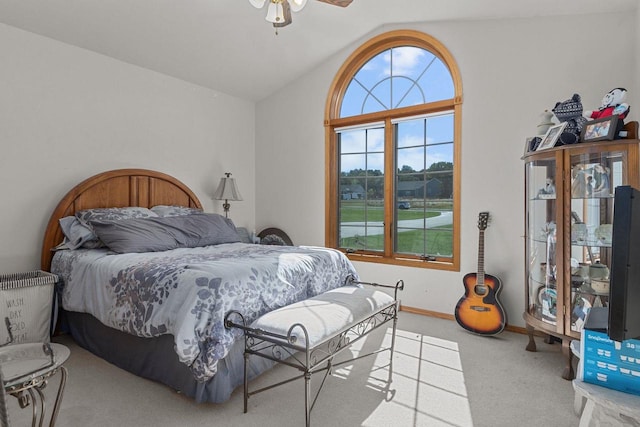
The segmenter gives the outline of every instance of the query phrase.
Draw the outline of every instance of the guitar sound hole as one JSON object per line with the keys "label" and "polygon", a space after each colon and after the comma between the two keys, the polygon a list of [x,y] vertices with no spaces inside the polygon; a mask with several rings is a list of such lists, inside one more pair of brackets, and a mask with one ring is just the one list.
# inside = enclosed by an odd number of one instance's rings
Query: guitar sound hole
{"label": "guitar sound hole", "polygon": [[487,292],[486,285],[476,285],[474,289],[475,293],[480,296],[484,296]]}

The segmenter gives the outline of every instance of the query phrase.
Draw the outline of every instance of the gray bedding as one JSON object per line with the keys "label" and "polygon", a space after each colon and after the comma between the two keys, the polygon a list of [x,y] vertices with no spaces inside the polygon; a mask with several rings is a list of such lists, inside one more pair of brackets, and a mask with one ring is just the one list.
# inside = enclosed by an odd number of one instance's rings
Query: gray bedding
{"label": "gray bedding", "polygon": [[240,243],[229,243],[212,246],[176,249],[160,252],[119,254],[107,249],[84,249],[56,252],[51,270],[63,279],[62,305],[65,310],[80,313],[88,313],[104,325],[127,334],[145,338],[170,336],[177,361],[186,366],[194,380],[203,383],[209,381],[218,370],[218,362],[227,356],[241,335],[238,330],[226,330],[223,325],[224,315],[230,310],[239,310],[250,322],[267,312],[319,294],[343,285],[347,276],[356,273],[351,263],[341,252],[326,248],[256,245]]}
{"label": "gray bedding", "polygon": [[[175,352],[172,335],[163,335],[153,338],[146,338],[134,336],[103,325],[99,320],[86,313],[64,312],[65,326],[79,345],[111,363],[138,376],[162,383],[183,395],[193,398],[197,402],[221,403],[228,400],[235,389],[243,384],[244,377],[243,364],[244,340],[239,340],[234,344],[225,358],[218,361],[216,374],[208,381],[196,381],[188,367],[179,361]],[[272,367],[275,362],[259,357],[250,357],[248,361],[248,375],[249,381]]]}

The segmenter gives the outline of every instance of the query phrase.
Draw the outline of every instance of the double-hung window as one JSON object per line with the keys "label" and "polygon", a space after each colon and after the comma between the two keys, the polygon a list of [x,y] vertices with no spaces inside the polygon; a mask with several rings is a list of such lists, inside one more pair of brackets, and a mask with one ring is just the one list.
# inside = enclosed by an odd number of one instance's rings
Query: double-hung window
{"label": "double-hung window", "polygon": [[426,34],[412,31],[396,31],[376,37],[357,50],[345,63],[334,80],[327,103],[326,118],[327,156],[326,245],[344,250],[352,259],[369,261],[455,270],[459,269],[460,128],[461,112],[461,87],[455,62],[444,46]]}

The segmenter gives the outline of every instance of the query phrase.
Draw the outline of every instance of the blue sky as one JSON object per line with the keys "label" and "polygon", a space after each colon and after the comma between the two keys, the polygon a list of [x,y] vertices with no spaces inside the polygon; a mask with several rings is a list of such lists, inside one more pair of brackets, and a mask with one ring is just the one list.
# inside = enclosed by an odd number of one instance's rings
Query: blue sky
{"label": "blue sky", "polygon": [[[345,117],[452,98],[454,94],[453,82],[449,71],[439,58],[427,51],[420,48],[407,46],[384,51],[365,64],[357,73],[346,91],[341,111],[341,117]],[[439,144],[453,141],[453,113],[447,112],[424,118],[416,118],[398,123],[398,147],[403,148],[398,154],[398,166],[407,165],[418,171],[433,163],[443,161],[453,162],[453,144]],[[341,171],[345,172],[354,169],[384,170],[384,132],[383,125],[376,125],[371,129],[354,129],[341,131]],[[425,148],[427,161],[425,165]]]}

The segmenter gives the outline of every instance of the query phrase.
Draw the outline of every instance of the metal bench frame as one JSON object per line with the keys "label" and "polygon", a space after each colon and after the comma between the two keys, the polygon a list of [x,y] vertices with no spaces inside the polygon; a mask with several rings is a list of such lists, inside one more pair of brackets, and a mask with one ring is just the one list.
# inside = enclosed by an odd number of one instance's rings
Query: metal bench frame
{"label": "metal bench frame", "polygon": [[[247,412],[249,397],[299,379],[304,378],[305,388],[305,415],[306,427],[310,426],[310,415],[328,375],[332,373],[333,368],[361,358],[377,354],[384,351],[390,350],[389,375],[388,383],[391,383],[393,356],[399,307],[398,291],[405,289],[402,279],[394,285],[388,285],[357,281],[352,276],[348,276],[344,285],[365,285],[394,289],[394,300],[371,313],[368,317],[351,324],[347,324],[335,334],[327,337],[321,342],[309,348],[309,336],[303,319],[291,326],[285,335],[247,326],[244,316],[239,312],[234,310],[227,313],[225,317],[225,327],[243,329],[245,339],[244,362],[244,413]],[[249,391],[247,363],[250,355],[255,355],[298,369],[301,374],[253,391]],[[354,343],[390,321],[393,322],[391,345],[338,363],[333,362],[335,357]],[[325,371],[319,387],[311,402],[311,375]],[[297,344],[299,333],[305,336],[304,345]],[[240,322],[233,321],[232,318],[239,318]]]}

